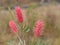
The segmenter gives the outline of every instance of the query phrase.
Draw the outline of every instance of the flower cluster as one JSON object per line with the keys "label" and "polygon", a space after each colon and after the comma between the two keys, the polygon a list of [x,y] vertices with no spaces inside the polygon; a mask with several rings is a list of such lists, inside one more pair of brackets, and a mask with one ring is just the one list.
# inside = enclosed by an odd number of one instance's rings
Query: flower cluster
{"label": "flower cluster", "polygon": [[[42,33],[44,25],[44,22],[40,20],[39,20],[37,21],[36,22],[34,30],[33,28],[34,36],[35,37],[39,37]],[[17,20],[21,23],[23,23],[23,15],[22,10],[18,5],[16,8],[15,6],[15,11]],[[9,23],[9,25],[13,33],[14,31],[14,33],[18,32],[18,29],[16,24],[12,19]]]}
{"label": "flower cluster", "polygon": [[15,7],[16,16],[19,22],[22,23],[23,21],[23,16],[22,9],[18,6],[19,7]]}
{"label": "flower cluster", "polygon": [[11,30],[13,33],[17,33],[18,31],[18,29],[15,22],[12,20],[9,22],[9,25],[11,29]]}
{"label": "flower cluster", "polygon": [[34,31],[34,36],[35,38],[41,36],[43,31],[44,23],[43,21],[38,20],[35,25],[35,27],[33,31]]}

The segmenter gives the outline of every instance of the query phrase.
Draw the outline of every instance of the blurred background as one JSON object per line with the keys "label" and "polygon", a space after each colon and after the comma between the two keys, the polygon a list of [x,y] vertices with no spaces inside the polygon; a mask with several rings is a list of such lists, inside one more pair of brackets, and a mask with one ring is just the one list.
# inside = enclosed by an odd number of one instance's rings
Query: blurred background
{"label": "blurred background", "polygon": [[[14,21],[16,21],[16,23],[18,23],[15,16],[15,10],[14,9],[16,6],[20,6],[22,9],[23,10],[23,14],[24,14],[24,20],[26,21],[24,23],[27,23],[27,20],[26,20],[27,18],[31,18],[31,19],[29,19],[30,22],[29,22],[29,25],[33,20],[38,20],[38,19],[44,20],[46,22],[46,26],[45,26],[44,33],[43,33],[44,35],[47,36],[47,38],[48,38],[46,42],[49,40],[50,40],[50,42],[52,42],[52,45],[60,45],[60,0],[0,0],[0,45],[17,45],[18,44],[18,40],[16,34],[12,33],[9,27],[8,22],[13,19]],[[26,33],[26,37],[25,38],[27,40],[27,43],[28,43],[29,39],[33,40],[31,38],[32,37],[32,34],[31,31],[27,33]],[[12,16],[13,13],[13,16]],[[32,27],[31,25],[30,26]],[[24,35],[24,34],[23,34]],[[22,37],[21,37],[22,38]],[[24,39],[24,38],[23,38]],[[52,42],[53,41],[53,42]]]}
{"label": "blurred background", "polygon": [[24,5],[28,5],[32,3],[50,3],[55,2],[56,3],[60,3],[60,0],[24,0],[26,1],[22,0],[0,0],[0,6],[10,6],[21,5],[19,6]]}

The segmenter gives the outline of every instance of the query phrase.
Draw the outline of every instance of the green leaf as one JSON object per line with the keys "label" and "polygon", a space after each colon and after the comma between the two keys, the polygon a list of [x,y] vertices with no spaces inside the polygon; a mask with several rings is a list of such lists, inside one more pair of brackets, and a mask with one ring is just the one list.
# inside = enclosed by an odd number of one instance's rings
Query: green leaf
{"label": "green leaf", "polygon": [[25,25],[23,27],[23,31],[28,32],[30,31],[29,27]]}
{"label": "green leaf", "polygon": [[24,30],[26,32],[30,31],[29,27],[25,27]]}

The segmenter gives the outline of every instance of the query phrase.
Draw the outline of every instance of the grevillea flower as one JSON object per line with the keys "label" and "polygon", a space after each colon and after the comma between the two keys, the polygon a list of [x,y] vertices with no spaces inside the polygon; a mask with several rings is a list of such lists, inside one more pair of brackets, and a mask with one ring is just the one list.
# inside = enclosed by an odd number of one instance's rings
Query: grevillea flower
{"label": "grevillea flower", "polygon": [[18,29],[15,22],[12,20],[9,22],[9,27],[10,27],[12,32],[15,33],[19,32],[18,31]]}
{"label": "grevillea flower", "polygon": [[23,22],[23,16],[22,9],[18,6],[16,7],[15,8],[16,16],[18,21],[21,23]]}
{"label": "grevillea flower", "polygon": [[36,38],[42,35],[44,24],[44,22],[39,20],[36,22],[33,32],[34,30],[34,37]]}

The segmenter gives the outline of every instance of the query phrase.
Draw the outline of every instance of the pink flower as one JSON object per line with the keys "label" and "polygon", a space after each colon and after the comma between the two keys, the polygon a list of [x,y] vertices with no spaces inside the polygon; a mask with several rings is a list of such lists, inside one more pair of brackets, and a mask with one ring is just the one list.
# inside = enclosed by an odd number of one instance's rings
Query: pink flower
{"label": "pink flower", "polygon": [[44,22],[39,20],[36,22],[36,23],[35,27],[33,31],[34,31],[34,37],[36,38],[42,35],[44,24]]}
{"label": "pink flower", "polygon": [[12,32],[15,33],[19,32],[18,31],[18,29],[15,22],[12,20],[9,22],[9,27],[10,27]]}
{"label": "pink flower", "polygon": [[23,22],[23,16],[22,9],[18,6],[16,7],[15,8],[16,16],[18,21],[21,23]]}

